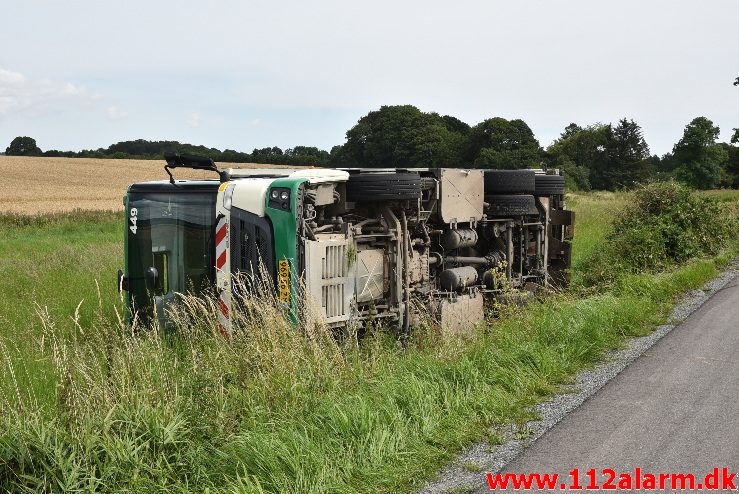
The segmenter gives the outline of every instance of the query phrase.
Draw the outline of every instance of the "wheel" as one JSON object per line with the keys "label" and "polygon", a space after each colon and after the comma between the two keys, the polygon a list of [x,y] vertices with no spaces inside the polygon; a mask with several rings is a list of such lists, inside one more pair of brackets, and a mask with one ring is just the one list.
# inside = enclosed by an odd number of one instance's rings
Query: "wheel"
{"label": "wheel", "polygon": [[417,173],[362,173],[351,175],[347,183],[347,200],[353,202],[363,202],[389,200],[415,200],[421,198],[421,176]]}
{"label": "wheel", "polygon": [[494,195],[489,195],[485,196],[485,201],[488,205],[486,213],[490,217],[505,217],[538,214],[535,199],[533,195],[509,195],[498,194]]}
{"label": "wheel", "polygon": [[535,190],[534,194],[538,196],[561,195],[565,193],[565,182],[564,177],[557,175],[535,175]]}
{"label": "wheel", "polygon": [[516,193],[525,194],[533,194],[535,189],[535,172],[532,170],[486,170],[484,173],[484,190],[486,194],[499,194],[497,193],[508,194]]}

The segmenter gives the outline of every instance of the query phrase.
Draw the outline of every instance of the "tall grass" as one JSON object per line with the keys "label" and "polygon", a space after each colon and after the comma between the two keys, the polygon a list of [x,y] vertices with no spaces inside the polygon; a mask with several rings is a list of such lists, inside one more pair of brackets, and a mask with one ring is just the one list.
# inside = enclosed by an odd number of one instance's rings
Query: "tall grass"
{"label": "tall grass", "polygon": [[575,227],[572,252],[573,276],[578,277],[582,273],[581,263],[604,245],[607,234],[611,231],[611,219],[623,208],[629,196],[622,192],[611,192],[601,191],[589,193],[571,193],[566,196],[567,206],[576,212]]}
{"label": "tall grass", "polygon": [[[39,402],[46,404],[56,400],[57,386],[48,361],[26,357],[38,344],[43,331],[37,310],[41,310],[53,320],[56,328],[65,335],[72,335],[78,330],[72,319],[76,313],[80,327],[92,329],[100,317],[98,300],[104,299],[102,319],[114,320],[113,308],[116,302],[115,273],[122,264],[122,221],[120,213],[76,211],[70,213],[34,216],[8,214],[0,215],[0,340],[17,370],[21,389],[34,394]],[[5,374],[0,371],[0,383],[4,380]],[[34,377],[33,381],[26,379],[26,375]]]}
{"label": "tall grass", "polygon": [[[361,340],[337,342],[326,328],[314,325],[297,331],[286,322],[273,296],[248,298],[236,321],[236,330],[229,341],[218,335],[214,305],[208,300],[184,296],[175,314],[181,330],[174,334],[126,326],[119,317],[120,303],[114,294],[92,288],[83,305],[50,303],[57,298],[73,300],[75,296],[57,285],[39,300],[32,326],[13,326],[2,333],[0,359],[0,491],[31,492],[399,492],[418,485],[462,447],[489,433],[489,427],[524,422],[531,417],[531,407],[629,336],[643,334],[665,318],[675,296],[708,280],[727,257],[695,261],[661,274],[624,275],[610,290],[580,298],[563,294],[538,301],[526,309],[508,311],[506,316],[476,328],[471,339],[444,339],[429,326],[401,346],[390,333],[374,328]],[[60,241],[77,238],[71,257],[87,251],[79,230],[65,231],[66,226],[50,225],[41,232]],[[579,237],[588,233],[588,212],[579,208]],[[577,206],[598,201],[584,195]]]}

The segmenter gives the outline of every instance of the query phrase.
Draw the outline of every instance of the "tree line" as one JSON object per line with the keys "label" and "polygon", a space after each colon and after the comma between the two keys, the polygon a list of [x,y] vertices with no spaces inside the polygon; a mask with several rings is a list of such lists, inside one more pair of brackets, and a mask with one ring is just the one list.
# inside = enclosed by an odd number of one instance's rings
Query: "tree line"
{"label": "tree line", "polygon": [[730,143],[717,142],[720,129],[705,117],[697,117],[687,124],[682,135],[671,151],[662,156],[652,155],[641,128],[634,120],[624,118],[615,123],[582,125],[570,123],[550,146],[543,148],[527,124],[519,119],[490,118],[472,126],[452,116],[422,111],[411,105],[385,106],[362,117],[346,134],[346,142],[328,151],[309,146],[297,146],[283,150],[278,147],[256,148],[249,153],[170,141],[149,141],[141,139],[116,143],[106,148],[76,152],[40,149],[31,137],[16,137],[5,151],[7,155],[115,158],[160,159],[169,152],[207,156],[218,162],[246,162],[272,164],[359,167],[474,167],[495,169],[558,168],[563,170],[569,187],[581,190],[616,190],[647,181],[673,178],[698,189],[739,188],[739,129],[735,129]]}
{"label": "tree line", "polygon": [[218,162],[284,164],[325,166],[329,164],[329,152],[314,147],[304,146],[297,146],[283,150],[278,147],[256,148],[250,153],[241,152],[229,149],[221,150],[200,145],[196,145],[174,141],[150,141],[142,139],[118,142],[106,148],[91,149],[83,150],[78,152],[53,150],[42,151],[32,137],[20,136],[12,140],[5,154],[11,156],[32,156],[88,158],[125,159],[148,159],[161,160],[165,154],[170,153],[190,154],[209,157]]}
{"label": "tree line", "polygon": [[717,142],[720,129],[705,117],[697,117],[687,124],[681,137],[671,151],[662,156],[652,155],[641,128],[634,120],[624,118],[615,123],[585,125],[569,124],[555,141],[544,150],[527,124],[521,119],[508,120],[495,116],[472,127],[454,117],[422,112],[412,105],[399,106],[385,106],[364,116],[347,132],[345,144],[332,148],[330,155],[330,165],[410,167],[417,166],[448,167],[471,166],[496,169],[543,168],[558,168],[564,170],[569,187],[581,190],[613,190],[630,187],[651,180],[673,178],[699,189],[739,188],[739,129],[735,129],[730,143]]}

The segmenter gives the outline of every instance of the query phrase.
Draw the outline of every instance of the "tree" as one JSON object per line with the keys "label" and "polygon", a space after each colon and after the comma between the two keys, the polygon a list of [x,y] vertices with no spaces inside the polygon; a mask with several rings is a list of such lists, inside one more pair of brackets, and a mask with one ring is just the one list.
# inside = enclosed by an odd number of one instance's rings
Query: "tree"
{"label": "tree", "polygon": [[281,148],[274,146],[276,147],[257,148],[253,149],[251,156],[251,160],[256,163],[273,164],[286,164],[286,158]]}
{"label": "tree", "polygon": [[524,121],[519,119],[509,120],[499,117],[494,117],[480,123],[471,129],[466,156],[466,161],[483,168],[503,169],[508,168],[517,169],[534,167],[539,165],[543,157],[543,153],[538,141],[529,127]]}
{"label": "tree", "polygon": [[683,136],[673,148],[673,158],[676,164],[675,175],[677,179],[699,189],[708,189],[715,188],[719,185],[722,175],[722,166],[729,158],[727,152],[721,146],[716,144],[720,131],[719,127],[714,125],[712,121],[704,117],[696,117],[685,128]]}
{"label": "tree", "polygon": [[596,124],[585,127],[572,123],[567,126],[562,133],[546,150],[547,164],[564,170],[571,187],[586,190],[591,188],[612,190],[642,182],[649,178],[653,173],[653,165],[654,159],[650,157],[649,148],[644,139],[641,128],[636,122],[623,118],[615,127],[611,124]]}
{"label": "tree", "polygon": [[329,152],[316,148],[318,147],[300,146],[294,146],[296,147],[285,150],[284,155],[289,164],[311,165],[318,166],[326,166],[329,162]]}
{"label": "tree", "polygon": [[628,120],[624,118],[614,127],[610,124],[605,127],[604,158],[596,162],[592,170],[591,179],[593,186],[600,189],[613,190],[623,187],[629,187],[647,180],[652,173],[649,148],[645,140],[640,126],[632,120]]}
{"label": "tree", "polygon": [[584,129],[575,123],[571,123],[566,126],[564,130],[560,136],[560,139],[566,139],[573,136],[579,132],[580,132]]}
{"label": "tree", "polygon": [[674,156],[672,152],[668,152],[663,155],[659,161],[658,171],[663,173],[668,174],[672,173],[676,167],[676,162]]}
{"label": "tree", "polygon": [[42,155],[42,151],[37,145],[35,139],[25,136],[19,136],[14,138],[10,144],[6,149],[6,155],[13,156],[38,156]]}
{"label": "tree", "polygon": [[717,144],[726,154],[726,159],[723,161],[720,181],[719,186],[723,188],[739,188],[739,146],[737,146],[722,142]]}
{"label": "tree", "polygon": [[588,191],[592,188],[589,177],[591,172],[587,167],[578,165],[568,157],[562,154],[558,155],[552,155],[546,152],[545,160],[549,167],[558,169],[564,172],[565,181],[566,185],[569,190],[577,190]]}
{"label": "tree", "polygon": [[337,164],[337,159],[341,157],[349,164],[372,167],[404,167],[419,166],[440,167],[459,166],[461,159],[460,155],[468,126],[454,117],[442,117],[435,113],[425,113],[410,104],[400,106],[382,106],[379,110],[370,112],[359,120],[346,134],[347,141],[340,149],[332,150],[331,162]]}
{"label": "tree", "polygon": [[445,115],[440,117],[440,118],[444,125],[449,131],[458,133],[463,135],[467,135],[471,129],[470,125],[462,121],[455,117],[447,115]]}
{"label": "tree", "polygon": [[607,139],[606,132],[608,126],[599,123],[584,127],[571,123],[565,129],[560,138],[554,141],[547,149],[547,161],[551,167],[563,169],[569,187],[587,191],[592,188],[591,179],[592,170],[596,169],[605,158],[605,154]]}
{"label": "tree", "polygon": [[360,165],[346,150],[344,145],[334,145],[330,151],[329,166],[334,167],[355,167]]}

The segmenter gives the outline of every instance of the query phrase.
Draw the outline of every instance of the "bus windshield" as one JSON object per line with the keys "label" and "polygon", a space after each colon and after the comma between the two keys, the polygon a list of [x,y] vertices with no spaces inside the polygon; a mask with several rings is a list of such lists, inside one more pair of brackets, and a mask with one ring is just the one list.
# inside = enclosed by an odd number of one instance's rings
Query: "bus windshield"
{"label": "bus windshield", "polygon": [[199,294],[213,287],[215,278],[214,255],[214,235],[216,191],[183,189],[163,192],[129,192],[127,216],[127,276],[131,312],[145,324],[150,324],[155,313],[164,328],[170,325],[167,317],[168,309],[175,303],[177,293]]}

